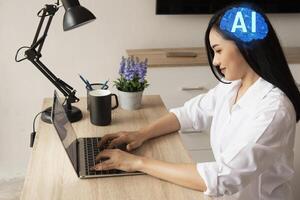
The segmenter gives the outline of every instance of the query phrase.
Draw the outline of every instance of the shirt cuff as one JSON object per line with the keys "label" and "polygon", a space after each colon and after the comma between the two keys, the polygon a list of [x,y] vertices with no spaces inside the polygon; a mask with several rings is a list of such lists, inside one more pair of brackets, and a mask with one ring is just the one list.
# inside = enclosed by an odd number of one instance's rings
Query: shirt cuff
{"label": "shirt cuff", "polygon": [[174,113],[177,118],[180,124],[180,129],[183,130],[187,130],[192,128],[192,123],[189,119],[188,115],[185,113],[185,109],[182,107],[178,107],[180,108],[174,108],[169,110],[169,112]]}
{"label": "shirt cuff", "polygon": [[218,166],[216,162],[205,162],[203,163],[197,163],[197,170],[200,175],[204,181],[206,185],[207,189],[204,193],[206,195],[213,196],[217,196],[217,191],[218,183],[217,185],[218,173]]}

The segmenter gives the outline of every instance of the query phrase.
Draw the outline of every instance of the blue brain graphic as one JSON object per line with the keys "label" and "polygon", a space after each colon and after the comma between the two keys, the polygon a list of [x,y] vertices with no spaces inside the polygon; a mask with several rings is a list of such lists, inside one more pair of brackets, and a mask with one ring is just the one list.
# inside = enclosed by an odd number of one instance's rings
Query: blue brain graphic
{"label": "blue brain graphic", "polygon": [[243,7],[237,7],[239,8],[234,7],[226,12],[222,18],[221,21],[220,25],[220,29],[223,30],[227,31],[237,38],[245,42],[250,42],[254,40],[259,40],[263,39],[267,36],[268,32],[268,28],[267,24],[261,14],[260,14],[253,10],[249,8]]}

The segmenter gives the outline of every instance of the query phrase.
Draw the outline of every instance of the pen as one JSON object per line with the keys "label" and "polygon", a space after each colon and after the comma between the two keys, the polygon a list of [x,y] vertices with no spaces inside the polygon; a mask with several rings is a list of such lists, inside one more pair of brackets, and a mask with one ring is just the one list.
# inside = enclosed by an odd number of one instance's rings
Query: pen
{"label": "pen", "polygon": [[87,86],[89,90],[93,90],[92,86],[91,85],[88,80],[86,80]]}
{"label": "pen", "polygon": [[106,87],[109,80],[108,80],[102,85],[101,89],[105,89],[105,87]]}
{"label": "pen", "polygon": [[87,85],[87,83],[85,79],[79,74],[78,74],[81,80]]}
{"label": "pen", "polygon": [[93,90],[92,89],[91,85],[88,80],[84,78],[79,74],[78,74],[80,78],[86,85],[89,90]]}

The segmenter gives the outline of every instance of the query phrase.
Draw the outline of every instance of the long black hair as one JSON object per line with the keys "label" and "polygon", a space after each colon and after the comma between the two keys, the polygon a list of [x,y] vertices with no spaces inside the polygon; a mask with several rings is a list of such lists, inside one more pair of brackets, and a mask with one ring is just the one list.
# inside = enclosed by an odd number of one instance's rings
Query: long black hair
{"label": "long black hair", "polygon": [[[293,104],[296,114],[296,121],[298,122],[300,115],[300,94],[288,65],[288,64],[277,36],[269,20],[262,10],[253,4],[245,3],[240,4],[233,4],[222,9],[215,13],[209,22],[205,36],[205,43],[209,64],[213,73],[220,82],[227,83],[223,81],[224,76],[221,72],[218,66],[213,65],[214,52],[210,45],[209,34],[213,27],[224,39],[233,41],[235,43],[245,60],[256,73],[265,80],[269,82],[283,91]],[[268,34],[264,39],[251,41],[252,42],[244,42],[234,36],[228,31],[220,29],[220,23],[225,12],[234,7],[240,7],[242,6],[246,6],[262,15],[268,27]]]}

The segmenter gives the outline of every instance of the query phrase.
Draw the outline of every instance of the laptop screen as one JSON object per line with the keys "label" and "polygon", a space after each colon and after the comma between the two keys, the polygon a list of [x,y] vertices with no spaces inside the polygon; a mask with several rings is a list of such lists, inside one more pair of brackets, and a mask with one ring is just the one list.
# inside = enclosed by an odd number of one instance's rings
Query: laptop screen
{"label": "laptop screen", "polygon": [[60,101],[56,91],[54,91],[54,95],[52,111],[52,122],[66,151],[69,158],[76,172],[78,172],[77,167],[77,138],[74,130],[71,124],[68,119],[65,111],[61,102]]}

